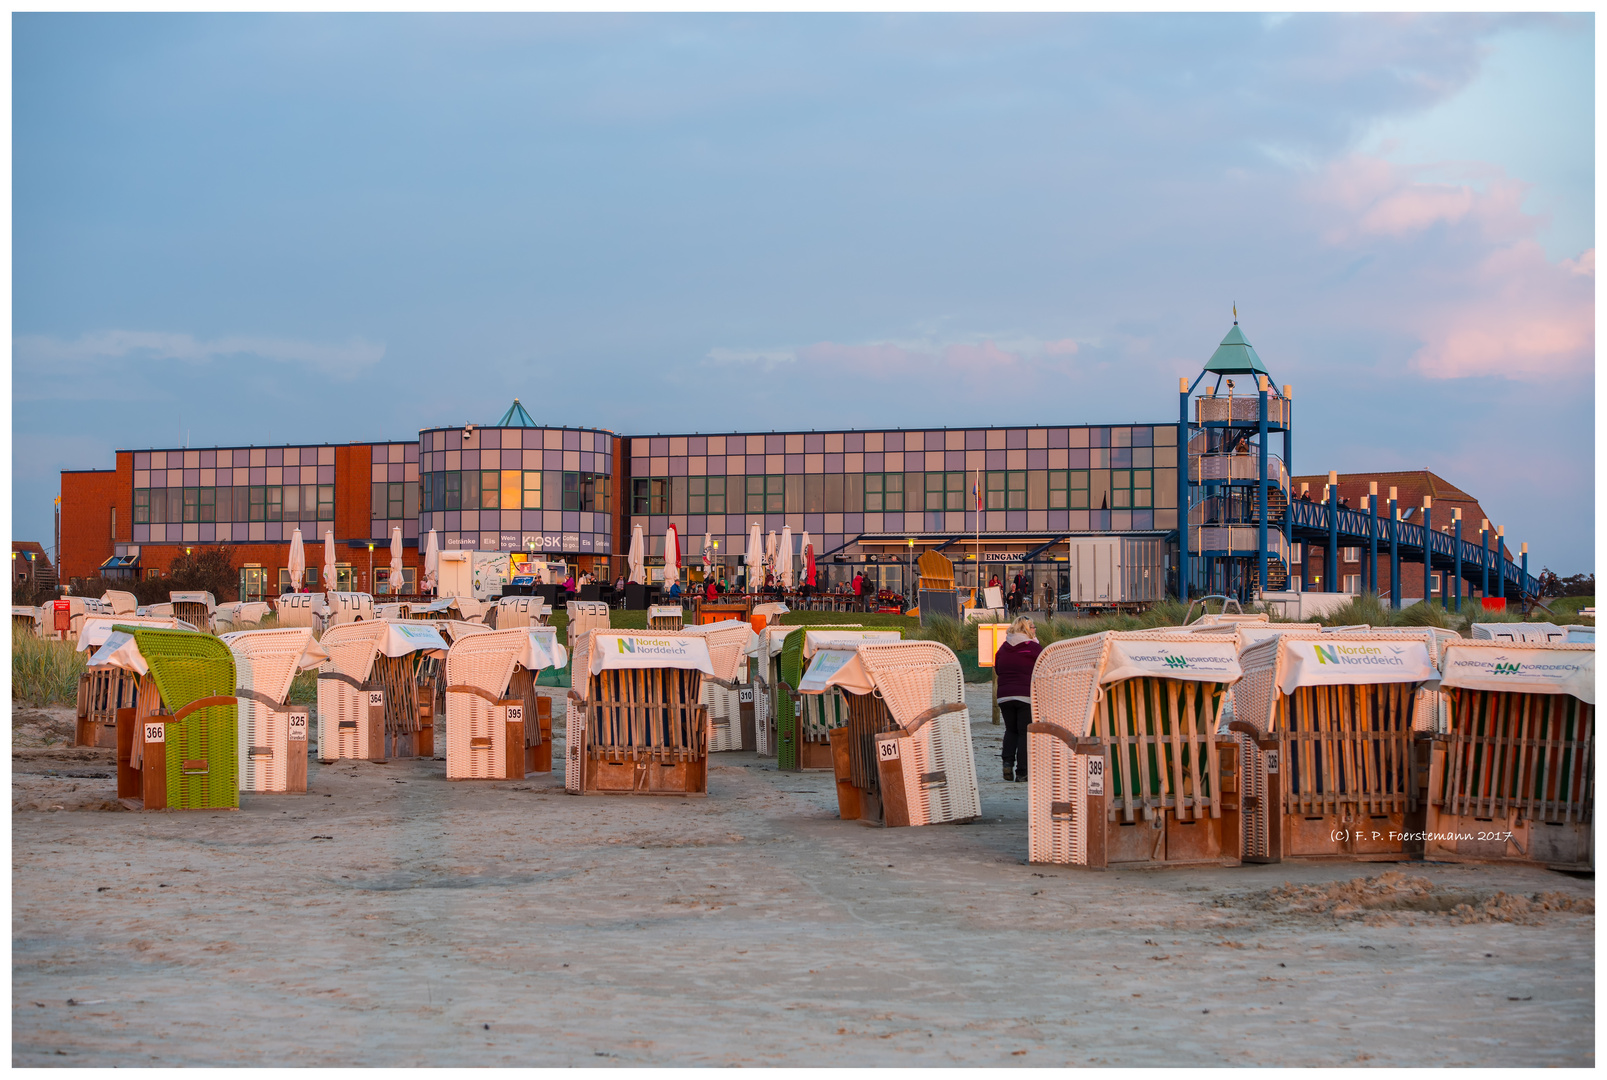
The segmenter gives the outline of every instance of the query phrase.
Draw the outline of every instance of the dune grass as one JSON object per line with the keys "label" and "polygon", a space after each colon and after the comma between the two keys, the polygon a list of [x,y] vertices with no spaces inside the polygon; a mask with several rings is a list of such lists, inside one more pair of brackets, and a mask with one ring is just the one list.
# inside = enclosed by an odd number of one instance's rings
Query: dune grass
{"label": "dune grass", "polygon": [[13,662],[12,693],[14,701],[36,706],[76,704],[79,678],[85,670],[85,653],[75,652],[75,643],[43,639],[31,634],[14,632],[12,651]]}

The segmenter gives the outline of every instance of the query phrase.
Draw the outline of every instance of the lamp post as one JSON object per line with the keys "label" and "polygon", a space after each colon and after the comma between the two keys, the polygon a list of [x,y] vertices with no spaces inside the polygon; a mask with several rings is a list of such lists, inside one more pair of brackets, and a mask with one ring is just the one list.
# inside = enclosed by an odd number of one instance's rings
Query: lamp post
{"label": "lamp post", "polygon": [[1525,541],[1520,547],[1521,563],[1519,583],[1520,589],[1520,602],[1527,608],[1527,566],[1528,558],[1527,545]]}
{"label": "lamp post", "polygon": [[1378,515],[1377,511],[1378,495],[1378,486],[1375,480],[1369,483],[1368,505],[1369,511],[1369,536],[1370,546],[1368,590],[1376,595],[1379,591],[1378,580]]}
{"label": "lamp post", "polygon": [[[906,593],[909,598],[914,598],[913,554],[913,549],[915,542],[913,538],[907,538],[908,556],[909,569],[906,584]],[[907,611],[908,605],[905,606]]]}
{"label": "lamp post", "polygon": [[1488,518],[1481,519],[1481,597],[1489,597],[1489,527]]}
{"label": "lamp post", "polygon": [[369,563],[367,583],[370,591],[372,591],[373,573],[373,553],[375,546],[371,541],[367,546]]}
{"label": "lamp post", "polygon": [[1328,577],[1328,592],[1341,592],[1339,579],[1338,524],[1339,496],[1337,486],[1337,471],[1330,471],[1326,498],[1329,508],[1329,539],[1326,563],[1326,570]]}
{"label": "lamp post", "polygon": [[1462,600],[1462,574],[1463,570],[1462,547],[1462,512],[1461,507],[1453,508],[1454,529],[1455,533],[1454,540],[1455,545],[1454,562],[1455,583],[1454,584],[1455,610],[1460,612]]}
{"label": "lamp post", "polygon": [[1506,581],[1507,577],[1503,552],[1504,538],[1504,526],[1499,526],[1496,531],[1496,536],[1494,556],[1499,578],[1500,593],[1504,602],[1506,595]]}
{"label": "lamp post", "polygon": [[1391,607],[1397,610],[1401,607],[1401,597],[1399,563],[1399,529],[1400,517],[1397,499],[1397,489],[1392,486],[1389,490],[1390,544],[1391,592]]}
{"label": "lamp post", "polygon": [[1423,516],[1423,564],[1424,568],[1423,603],[1430,604],[1432,597],[1432,496],[1424,495],[1422,504]]}

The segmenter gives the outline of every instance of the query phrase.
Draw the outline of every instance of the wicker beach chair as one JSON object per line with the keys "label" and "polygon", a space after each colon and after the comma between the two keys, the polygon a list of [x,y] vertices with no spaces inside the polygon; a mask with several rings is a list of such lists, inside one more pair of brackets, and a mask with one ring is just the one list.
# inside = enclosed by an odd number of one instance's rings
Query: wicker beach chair
{"label": "wicker beach chair", "polygon": [[102,595],[101,599],[111,606],[114,615],[133,615],[139,606],[137,598],[133,593],[117,590],[107,590]]}
{"label": "wicker beach chair", "polygon": [[486,625],[499,630],[548,625],[551,609],[540,596],[509,596],[501,598],[486,614]]}
{"label": "wicker beach chair", "polygon": [[1448,730],[1419,737],[1429,745],[1424,857],[1435,860],[1519,862],[1576,872],[1593,872],[1594,684],[1594,645],[1476,640],[1448,642],[1443,655],[1441,691],[1448,700]]}
{"label": "wicker beach chair", "polygon": [[655,605],[649,607],[647,613],[647,628],[653,630],[679,631],[684,623],[684,610],[677,605]]}
{"label": "wicker beach chair", "polygon": [[[87,668],[79,680],[74,740],[74,746],[112,748],[116,746],[116,716],[118,709],[134,707],[139,675],[120,667],[104,666]],[[85,619],[76,644],[76,651],[94,654],[120,626],[139,626],[196,631],[196,627],[177,619],[128,616],[121,617],[93,616]]]}
{"label": "wicker beach chair", "polygon": [[895,826],[938,824],[973,820],[980,815],[980,802],[962,670],[953,652],[937,642],[921,641],[849,644],[847,649],[831,648],[831,640],[822,641],[799,685],[804,700],[822,697],[834,691],[845,694],[846,722],[828,732],[841,818]]}
{"label": "wicker beach chair", "polygon": [[237,632],[260,627],[261,621],[272,609],[268,603],[259,601],[239,601],[219,605],[214,614],[214,628],[217,633]]}
{"label": "wicker beach chair", "polygon": [[610,626],[610,610],[606,604],[600,601],[569,601],[566,608],[567,618],[566,640],[569,652],[573,655],[576,651],[579,642],[586,633],[599,629],[607,630]]}
{"label": "wicker beach chair", "polygon": [[566,790],[575,794],[701,795],[707,792],[708,721],[701,700],[702,678],[713,674],[707,638],[694,634],[645,631],[594,630],[582,636],[575,651],[567,722]]}
{"label": "wicker beach chair", "polygon": [[330,627],[320,642],[330,658],[320,666],[318,681],[318,753],[322,762],[351,758],[381,761],[391,757],[431,756],[434,752],[435,697],[429,669],[420,670],[424,659],[445,655],[449,643],[432,627],[415,622],[398,623],[369,620]]}
{"label": "wicker beach chair", "polygon": [[217,607],[216,598],[209,592],[199,591],[181,592],[170,592],[171,614],[208,632],[212,632],[214,628],[214,618]]}
{"label": "wicker beach chair", "polygon": [[1236,636],[1157,631],[1103,633],[1054,643],[1040,653],[1032,679],[1032,722],[1028,728],[1028,853],[1030,862],[1057,863],[1092,869],[1126,865],[1238,862],[1240,855],[1237,744],[1221,730],[1226,691],[1241,677]]}
{"label": "wicker beach chair", "polygon": [[310,627],[321,634],[326,624],[328,613],[328,605],[325,593],[288,593],[280,595],[273,602],[278,628],[299,627]]}
{"label": "wicker beach chair", "polygon": [[[748,650],[756,643],[757,637],[748,623],[733,620],[684,628],[683,633],[704,637],[707,643],[714,674],[702,679],[702,699],[709,721],[709,752],[753,750],[756,742],[751,704],[752,686],[748,679]],[[748,691],[749,708],[743,711],[743,691]]]}
{"label": "wicker beach chair", "polygon": [[535,692],[535,678],[543,668],[564,666],[568,659],[550,628],[518,627],[460,636],[445,658],[447,779],[521,779],[529,772],[552,772],[552,700]]}
{"label": "wicker beach chair", "polygon": [[117,795],[138,804],[144,809],[230,809],[238,807],[236,752],[237,705],[234,660],[227,646],[217,638],[200,632],[129,625],[113,632],[88,661],[90,669],[119,667],[139,677],[133,705],[117,712]]}
{"label": "wicker beach chair", "polygon": [[372,596],[366,593],[329,591],[324,594],[327,607],[324,622],[325,628],[340,626],[358,622],[372,621],[376,618]]}
{"label": "wicker beach chair", "polygon": [[1235,689],[1235,717],[1230,726],[1241,748],[1243,860],[1267,863],[1297,858],[1402,859],[1422,854],[1421,758],[1413,730],[1433,731],[1433,712],[1419,707],[1419,690],[1436,687],[1439,676],[1427,638],[1405,634],[1358,632],[1342,634],[1284,635],[1252,645],[1239,656],[1245,677]]}
{"label": "wicker beach chair", "polygon": [[221,637],[235,658],[239,718],[237,764],[241,791],[260,793],[305,793],[307,789],[307,764],[309,733],[309,708],[305,705],[291,705],[287,700],[293,680],[300,671],[317,667],[329,657],[308,627],[231,632]]}
{"label": "wicker beach chair", "polygon": [[[790,695],[796,744],[796,753],[793,765],[777,764],[780,768],[827,769],[835,767],[829,732],[848,723],[848,699],[840,689],[832,688],[824,692],[805,695],[795,693]],[[799,678],[784,680],[784,684],[798,691],[803,673],[820,650],[851,651],[864,644],[896,642],[902,639],[902,632],[896,629],[854,628],[826,625],[803,627],[799,654]]]}

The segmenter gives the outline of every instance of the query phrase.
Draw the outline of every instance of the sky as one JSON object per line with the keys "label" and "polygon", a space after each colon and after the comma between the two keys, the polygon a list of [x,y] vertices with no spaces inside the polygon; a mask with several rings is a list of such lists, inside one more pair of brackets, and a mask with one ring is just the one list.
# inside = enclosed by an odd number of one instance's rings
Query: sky
{"label": "sky", "polygon": [[1177,378],[1197,374],[1238,311],[1244,332],[1295,403],[1294,472],[1432,469],[1474,495],[1537,569],[1594,572],[1594,17],[1264,15],[167,16],[13,15],[13,537],[50,543],[60,469],[112,467],[115,448],[405,439],[424,426],[494,422],[517,395],[539,422],[654,432],[1158,422],[1175,421]]}

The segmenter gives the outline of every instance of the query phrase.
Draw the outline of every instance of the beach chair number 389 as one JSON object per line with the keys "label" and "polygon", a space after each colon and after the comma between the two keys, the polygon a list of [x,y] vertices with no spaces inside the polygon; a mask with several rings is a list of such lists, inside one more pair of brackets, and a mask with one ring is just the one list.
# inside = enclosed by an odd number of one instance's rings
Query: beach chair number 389
{"label": "beach chair number 389", "polygon": [[1087,760],[1087,786],[1089,795],[1104,795],[1104,785],[1105,761],[1104,756],[1089,756]]}

